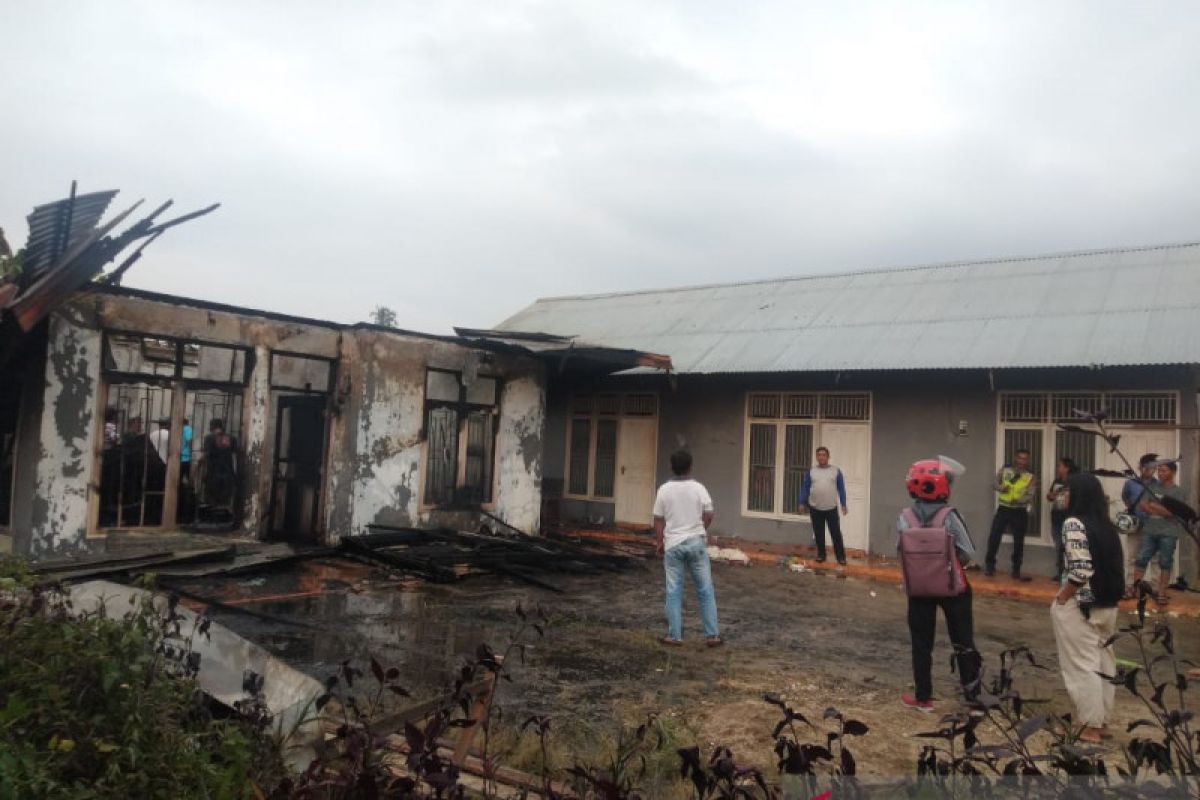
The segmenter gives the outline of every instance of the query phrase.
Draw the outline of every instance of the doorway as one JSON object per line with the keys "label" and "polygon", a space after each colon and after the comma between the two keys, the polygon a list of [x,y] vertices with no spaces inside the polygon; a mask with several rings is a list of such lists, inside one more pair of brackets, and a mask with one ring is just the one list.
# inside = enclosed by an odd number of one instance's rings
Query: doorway
{"label": "doorway", "polygon": [[846,548],[866,551],[869,549],[870,515],[870,489],[869,485],[871,450],[871,426],[859,423],[838,423],[826,422],[821,425],[821,445],[829,448],[844,478],[849,514],[840,519]]}
{"label": "doorway", "polygon": [[273,470],[271,521],[271,536],[290,540],[316,541],[319,529],[318,520],[320,492],[326,433],[325,416],[326,398],[322,395],[289,395],[277,397],[276,436]]}
{"label": "doorway", "polygon": [[627,417],[620,420],[617,448],[618,464],[615,495],[615,519],[620,523],[647,525],[651,524],[655,493],[657,437],[657,421],[654,417],[638,418]]}

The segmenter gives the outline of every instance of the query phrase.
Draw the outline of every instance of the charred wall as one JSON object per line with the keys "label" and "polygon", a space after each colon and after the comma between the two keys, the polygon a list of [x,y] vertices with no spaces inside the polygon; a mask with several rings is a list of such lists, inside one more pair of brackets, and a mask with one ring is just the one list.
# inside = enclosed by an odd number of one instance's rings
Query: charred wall
{"label": "charred wall", "polygon": [[15,494],[24,499],[12,509],[15,551],[38,556],[74,552],[101,545],[104,532],[96,530],[95,511],[104,409],[103,335],[106,330],[247,349],[250,367],[242,395],[242,425],[236,433],[243,451],[240,475],[242,533],[262,537],[269,530],[278,398],[286,392],[272,386],[271,354],[299,354],[331,361],[334,378],[325,399],[327,425],[318,535],[327,540],[364,532],[368,523],[408,525],[465,524],[463,518],[450,518],[422,497],[425,444],[425,377],[427,368],[493,375],[499,380],[492,497],[484,507],[516,527],[537,532],[541,503],[542,445],[545,411],[543,366],[537,360],[513,355],[484,354],[452,339],[360,326],[353,328],[208,305],[198,301],[99,291],[78,296],[50,315],[43,340],[9,370],[24,380],[20,415]]}

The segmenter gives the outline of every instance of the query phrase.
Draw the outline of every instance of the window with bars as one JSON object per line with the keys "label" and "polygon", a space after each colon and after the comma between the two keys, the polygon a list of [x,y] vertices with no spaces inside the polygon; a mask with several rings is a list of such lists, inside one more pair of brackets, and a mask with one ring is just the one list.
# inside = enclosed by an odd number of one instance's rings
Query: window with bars
{"label": "window with bars", "polygon": [[745,511],[754,513],[799,515],[799,495],[804,478],[813,463],[815,449],[819,443],[822,422],[869,422],[871,414],[871,396],[867,393],[750,393],[747,398],[746,474]]}
{"label": "window with bars", "polygon": [[1126,436],[1134,434],[1139,426],[1173,425],[1178,422],[1178,395],[1173,392],[1153,392],[1091,391],[1086,392],[1006,392],[999,395],[999,415],[1002,434],[1000,464],[1011,463],[1015,451],[1022,448],[1031,451],[1030,468],[1038,479],[1041,487],[1033,503],[1028,535],[1049,541],[1050,519],[1044,498],[1046,489],[1053,481],[1058,460],[1069,457],[1081,470],[1088,471],[1104,465],[1106,446],[1091,434],[1059,430],[1059,423],[1080,423],[1080,413],[1106,412],[1108,423],[1135,429]]}
{"label": "window with bars", "polygon": [[614,498],[617,466],[617,444],[621,417],[655,417],[658,412],[658,398],[653,393],[604,394],[572,396],[568,405],[571,413],[568,429],[566,493],[573,496],[608,500]]}
{"label": "window with bars", "polygon": [[445,507],[469,507],[491,502],[494,470],[496,430],[499,411],[499,379],[488,376],[477,376],[470,385],[464,384],[461,373],[447,370],[429,369],[426,374],[425,413],[426,457],[424,500],[425,505]]}
{"label": "window with bars", "polygon": [[1173,424],[1177,422],[1177,395],[1172,392],[1103,392],[1017,393],[1001,393],[1000,404],[1000,417],[1002,422],[1017,423],[1040,423],[1077,422],[1081,416],[1075,412],[1094,413],[1106,409],[1109,423],[1118,424]]}

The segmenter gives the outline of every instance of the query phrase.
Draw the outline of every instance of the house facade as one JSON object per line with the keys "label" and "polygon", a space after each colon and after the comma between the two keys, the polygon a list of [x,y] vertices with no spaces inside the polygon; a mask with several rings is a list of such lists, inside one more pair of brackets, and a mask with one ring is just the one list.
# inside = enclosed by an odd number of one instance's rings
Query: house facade
{"label": "house facade", "polygon": [[545,401],[545,358],[511,346],[362,325],[350,326],[131,290],[95,287],[58,305],[42,325],[23,339],[0,373],[1,527],[11,532],[15,552],[36,557],[95,550],[112,531],[238,531],[252,537],[327,544],[371,525],[475,527],[484,511],[521,530],[537,531],[541,509],[541,467]]}
{"label": "house facade", "polygon": [[[868,555],[894,554],[893,520],[908,501],[903,478],[912,461],[942,454],[968,466],[953,495],[981,550],[985,545],[995,503],[994,474],[1019,449],[1028,449],[1044,491],[1058,457],[1069,456],[1085,469],[1125,467],[1096,437],[1059,429],[1058,424],[1079,422],[1075,410],[1107,409],[1125,454],[1135,460],[1144,452],[1182,456],[1181,480],[1195,499],[1200,345],[1200,245],[1183,245],[643,292],[540,300],[503,323],[500,329],[571,335],[614,347],[637,347],[669,355],[675,367],[671,375],[638,370],[585,382],[550,379],[543,467],[545,490],[561,494],[561,516],[574,523],[648,525],[655,486],[668,478],[667,455],[677,447],[688,447],[717,507],[713,530],[718,534],[789,546],[811,544],[811,525],[798,508],[799,486],[819,446],[827,446],[846,477],[850,514],[842,521],[848,547]],[[1041,498],[1033,508],[1025,559],[1027,571],[1054,571],[1048,504]],[[1111,498],[1119,497],[1119,479],[1104,479]],[[1010,546],[1006,539],[998,562],[1005,567]]]}

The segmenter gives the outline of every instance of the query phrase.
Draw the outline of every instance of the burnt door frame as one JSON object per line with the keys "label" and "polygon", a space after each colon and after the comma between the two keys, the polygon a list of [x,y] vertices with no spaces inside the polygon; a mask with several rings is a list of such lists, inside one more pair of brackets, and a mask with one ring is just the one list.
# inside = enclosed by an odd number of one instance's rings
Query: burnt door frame
{"label": "burnt door frame", "polygon": [[[272,461],[270,502],[268,512],[268,534],[270,538],[287,537],[287,525],[281,529],[276,527],[276,514],[278,509],[280,485],[313,485],[313,499],[309,537],[313,542],[321,539],[321,528],[319,524],[323,493],[328,432],[328,394],[313,392],[312,393],[280,394],[276,396],[275,411],[275,437]],[[284,412],[287,407],[311,406],[318,412],[321,422],[317,429],[317,456],[314,463],[315,475],[311,480],[282,476],[280,467],[294,461],[289,457],[281,457],[284,428]],[[289,456],[292,450],[291,443],[293,431],[289,430]]]}

